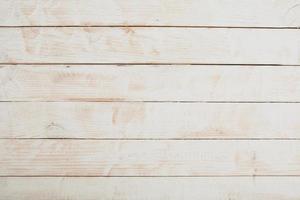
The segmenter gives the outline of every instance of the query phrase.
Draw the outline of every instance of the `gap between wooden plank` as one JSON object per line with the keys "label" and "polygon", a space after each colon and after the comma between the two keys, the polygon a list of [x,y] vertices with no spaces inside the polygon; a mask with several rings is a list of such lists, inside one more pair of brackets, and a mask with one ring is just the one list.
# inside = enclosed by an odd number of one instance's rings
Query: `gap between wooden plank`
{"label": "gap between wooden plank", "polygon": [[17,137],[15,138],[0,138],[0,140],[89,140],[97,140],[102,141],[100,140],[107,141],[150,141],[148,140],[157,141],[173,141],[179,140],[179,141],[183,140],[187,141],[198,140],[204,141],[217,140],[237,141],[248,141],[246,140],[252,141],[250,140],[259,141],[270,141],[274,140],[279,141],[287,141],[300,140],[300,138],[91,138],[87,137],[83,138],[61,138],[57,137],[53,138],[40,138],[42,137],[36,138],[31,137],[29,138],[21,138]]}
{"label": "gap between wooden plank", "polygon": [[197,26],[189,25],[185,26],[181,25],[44,25],[24,26],[18,26],[13,25],[9,26],[0,26],[0,28],[69,28],[67,27],[76,28],[92,27],[115,28],[204,28],[223,29],[300,29],[300,27],[294,26],[293,28],[292,26],[274,27],[263,26],[259,27],[253,26]]}
{"label": "gap between wooden plank", "polygon": [[184,175],[180,175],[172,176],[174,175],[168,176],[160,176],[162,175],[156,176],[113,176],[115,175],[109,176],[101,176],[87,175],[83,176],[79,175],[37,175],[22,175],[24,176],[16,175],[17,176],[11,175],[8,176],[0,175],[0,178],[12,178],[14,177],[19,178],[17,177],[23,178],[21,177],[33,178],[44,177],[42,178],[53,177],[72,177],[76,178],[93,177],[98,178],[96,177],[102,178],[100,177],[112,178],[116,178],[114,177],[121,178],[192,178],[211,177],[235,177],[254,177],[252,178],[259,177],[300,177],[300,175],[277,175],[273,174],[275,175],[194,175],[188,176]]}
{"label": "gap between wooden plank", "polygon": [[[300,65],[282,64],[276,64],[272,63],[268,64],[249,64],[219,63],[78,63],[80,62],[74,63],[23,63],[20,62],[16,63],[0,63],[0,65],[13,65],[11,66],[20,65],[35,65],[39,66],[58,65],[71,65],[75,66],[82,65],[99,65],[102,67],[106,65],[120,67],[131,67],[141,65],[145,65],[149,66],[154,65],[154,67],[158,67],[155,65],[158,65],[162,67],[165,66],[173,66],[173,65],[177,66],[188,67],[184,65],[193,66],[216,66],[214,65],[223,66],[230,66],[235,67],[243,66],[264,67],[280,67],[284,66],[289,67],[295,67],[300,66]],[[66,66],[67,68],[72,66]]]}
{"label": "gap between wooden plank", "polygon": [[0,103],[15,103],[34,102],[90,102],[109,103],[155,103],[218,103],[223,104],[221,103],[235,104],[246,103],[244,104],[250,103],[254,103],[252,104],[259,103],[269,104],[271,103],[278,104],[276,103],[284,104],[288,103],[289,104],[296,104],[300,103],[300,101],[130,101],[114,100],[96,99],[89,99],[81,98],[83,99],[63,100],[38,100],[33,100],[23,101],[25,100],[20,101],[16,100],[17,101],[4,101],[6,100],[0,101]]}

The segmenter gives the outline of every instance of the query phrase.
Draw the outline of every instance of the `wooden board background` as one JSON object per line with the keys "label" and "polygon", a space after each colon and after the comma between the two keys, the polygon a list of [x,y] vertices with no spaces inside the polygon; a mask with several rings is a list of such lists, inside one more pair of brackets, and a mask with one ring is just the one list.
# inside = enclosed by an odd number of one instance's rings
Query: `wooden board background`
{"label": "wooden board background", "polygon": [[220,200],[300,200],[300,107],[300,0],[275,1],[271,0],[126,0],[89,0],[40,1],[2,0],[0,7],[0,200],[94,200],[99,199],[135,200],[195,199]]}
{"label": "wooden board background", "polygon": [[0,25],[4,26],[105,26],[139,25],[140,26],[206,26],[243,27],[299,27],[300,23],[299,4],[299,0],[286,0],[282,1],[266,0],[244,0],[240,1],[236,0],[190,0],[186,1],[172,0],[149,0],[145,1],[135,0],[128,0],[125,2],[122,0],[116,0],[112,1],[108,0],[89,0],[88,2],[75,0],[67,0],[37,1],[31,0],[27,1],[19,0],[4,0],[1,7],[0,18]]}
{"label": "wooden board background", "polygon": [[132,64],[143,63],[151,64],[156,63],[218,64],[245,64],[300,65],[299,52],[299,30],[295,29],[245,29],[237,28],[233,29],[225,28],[196,28],[188,27],[184,28],[168,27],[21,27],[7,28],[0,32],[0,40],[2,47],[0,50],[0,63],[98,63],[102,64],[111,63],[128,63]]}

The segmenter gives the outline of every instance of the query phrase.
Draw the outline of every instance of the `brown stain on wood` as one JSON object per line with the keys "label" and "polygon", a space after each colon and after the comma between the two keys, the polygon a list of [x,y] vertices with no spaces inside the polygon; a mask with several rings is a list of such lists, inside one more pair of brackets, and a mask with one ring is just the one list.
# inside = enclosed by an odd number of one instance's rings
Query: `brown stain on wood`
{"label": "brown stain on wood", "polygon": [[208,138],[225,138],[230,137],[232,136],[232,132],[229,132],[221,128],[212,128],[211,127],[197,131],[192,131],[177,133],[181,136],[178,138],[203,138],[203,136],[207,137]]}
{"label": "brown stain on wood", "polygon": [[[33,1],[29,6],[20,6],[21,10],[21,11],[24,15],[25,17],[26,15],[26,18],[30,19],[30,16],[34,14],[33,13],[37,10],[37,6],[38,6],[37,2]],[[24,4],[22,3],[20,2],[20,4]]]}
{"label": "brown stain on wood", "polygon": [[134,91],[141,92],[146,91],[146,89],[147,89],[145,84],[146,84],[144,79],[142,79],[138,74],[134,76],[132,76],[134,77],[130,79],[128,84],[128,88],[130,91]]}
{"label": "brown stain on wood", "polygon": [[144,103],[142,103],[138,105],[131,105],[127,107],[122,108],[120,107],[113,107],[112,114],[112,122],[113,124],[122,123],[127,124],[134,121],[135,122],[141,122],[144,120],[145,114],[145,107]]}
{"label": "brown stain on wood", "polygon": [[52,82],[56,84],[75,84],[79,81],[80,85],[88,87],[97,87],[99,81],[107,81],[112,80],[108,77],[106,77],[100,76],[100,77],[90,73],[75,72],[67,71],[67,70],[61,73],[58,73],[53,76],[52,75],[53,79]]}
{"label": "brown stain on wood", "polygon": [[121,29],[125,31],[125,33],[130,34],[134,34],[135,32],[133,28],[129,27],[124,27]]}
{"label": "brown stain on wood", "polygon": [[144,103],[139,104],[136,108],[130,109],[126,111],[124,116],[126,116],[125,120],[123,121],[126,123],[130,122],[131,121],[143,121],[145,116],[145,107]]}
{"label": "brown stain on wood", "polygon": [[212,76],[212,79],[215,84],[217,84],[217,82],[221,79],[221,75],[220,74],[216,74]]}
{"label": "brown stain on wood", "polygon": [[41,30],[38,28],[23,28],[25,29],[21,29],[23,39],[26,40],[30,39],[34,39],[39,35]]}
{"label": "brown stain on wood", "polygon": [[24,44],[25,50],[27,53],[32,54],[37,53],[39,50],[39,45],[36,45],[36,41],[38,36],[40,35],[41,31],[39,28],[24,28],[26,29],[21,29],[21,32]]}
{"label": "brown stain on wood", "polygon": [[137,91],[141,91],[145,90],[145,85],[142,83],[134,83],[130,82],[128,86],[129,89],[132,90]]}
{"label": "brown stain on wood", "polygon": [[141,43],[143,36],[138,34],[136,31],[137,30],[133,27],[122,27],[121,30],[125,32],[125,37],[127,40],[127,44],[126,51],[127,51],[135,55],[138,55],[143,56],[145,52],[144,51],[143,45]]}
{"label": "brown stain on wood", "polygon": [[119,108],[117,107],[113,107],[112,110],[113,110],[112,115],[112,122],[115,126],[117,119],[117,117],[119,112]]}
{"label": "brown stain on wood", "polygon": [[112,52],[120,52],[124,53],[125,52],[135,55],[142,55],[144,54],[140,42],[140,38],[137,36],[135,31],[134,28],[130,27],[122,27],[117,30],[117,33],[119,33],[123,39],[124,40],[120,40],[120,37],[117,37],[113,35],[108,35],[105,39],[104,41],[107,46],[107,49],[111,51]]}
{"label": "brown stain on wood", "polygon": [[[66,71],[55,73],[52,77],[52,82],[57,84],[62,83],[66,83],[70,82],[68,83],[75,82],[77,80],[79,80],[85,77],[82,73],[78,73],[69,71],[68,72],[66,68]],[[89,76],[88,78],[90,78]]]}
{"label": "brown stain on wood", "polygon": [[155,49],[153,49],[152,52],[152,54],[157,56],[160,55],[159,51]]}
{"label": "brown stain on wood", "polygon": [[240,168],[246,169],[249,168],[251,175],[254,176],[258,175],[263,174],[265,169],[269,169],[268,165],[262,160],[257,157],[258,153],[254,150],[250,151],[244,152],[239,152],[234,155],[234,161],[236,165]]}

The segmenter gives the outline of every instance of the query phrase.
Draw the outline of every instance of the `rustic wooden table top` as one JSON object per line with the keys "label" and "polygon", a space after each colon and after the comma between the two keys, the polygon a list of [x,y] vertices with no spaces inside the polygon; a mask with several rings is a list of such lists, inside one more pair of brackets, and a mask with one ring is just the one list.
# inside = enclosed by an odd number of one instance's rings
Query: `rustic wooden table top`
{"label": "rustic wooden table top", "polygon": [[0,200],[293,200],[300,199],[300,4],[300,0],[96,0],[1,0],[0,5]]}

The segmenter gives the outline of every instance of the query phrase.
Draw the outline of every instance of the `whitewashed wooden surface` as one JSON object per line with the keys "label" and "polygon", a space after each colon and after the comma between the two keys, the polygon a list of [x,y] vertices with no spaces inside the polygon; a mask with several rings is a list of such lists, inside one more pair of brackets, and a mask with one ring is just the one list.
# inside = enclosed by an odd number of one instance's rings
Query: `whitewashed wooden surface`
{"label": "whitewashed wooden surface", "polygon": [[300,175],[300,141],[277,141],[243,140],[239,141],[225,140],[175,140],[169,141],[159,140],[149,140],[145,141],[135,140],[128,141],[106,140],[63,140],[59,139],[49,140],[15,140],[7,139],[0,142],[0,176],[102,176],[221,176],[244,175],[253,176],[260,175],[264,176],[268,175]]}
{"label": "whitewashed wooden surface", "polygon": [[206,139],[214,138],[217,139],[258,139],[262,138],[269,139],[300,139],[300,120],[299,115],[300,111],[300,107],[298,103],[201,103],[195,102],[191,103],[149,102],[2,102],[0,105],[0,138],[76,138],[105,139]]}
{"label": "whitewashed wooden surface", "polygon": [[262,67],[244,66],[189,66],[185,65],[173,66],[147,65],[121,66],[100,65],[94,66],[71,66],[27,65],[10,66],[4,65],[0,70],[0,76],[2,79],[2,87],[0,91],[0,100],[5,101],[31,101],[35,100],[46,101],[152,101],[233,101],[237,102],[242,101],[277,101],[300,102],[300,72],[300,68],[295,66],[266,66]]}
{"label": "whitewashed wooden surface", "polygon": [[277,64],[300,65],[299,50],[300,41],[298,29],[239,29],[217,28],[199,28],[125,27],[39,27],[11,28],[1,29],[0,36],[0,63],[116,63],[159,63],[234,64]]}
{"label": "whitewashed wooden surface", "polygon": [[55,199],[90,200],[108,199],[123,200],[187,200],[191,199],[222,200],[234,199],[253,200],[264,200],[268,199],[275,200],[295,200],[299,199],[300,192],[299,188],[300,184],[299,178],[295,177],[201,177],[130,177],[75,177],[70,177],[66,178],[58,177],[30,177],[25,179],[17,177],[1,178],[0,183],[1,200],[13,199],[26,200],[32,200],[33,195],[36,199],[51,200]]}
{"label": "whitewashed wooden surface", "polygon": [[40,0],[3,0],[0,4],[0,200],[122,200],[159,200],[178,199],[195,200],[199,199],[218,200],[300,200],[300,5],[300,0],[144,0],[88,0]]}
{"label": "whitewashed wooden surface", "polygon": [[54,0],[48,1],[44,0],[40,1],[28,0],[2,0],[0,11],[0,25],[3,26],[67,26],[71,25],[82,26],[136,25],[145,26],[228,26],[255,27],[300,27],[300,14],[299,0],[188,0],[184,1],[178,0],[148,0],[144,1],[138,0],[100,0],[90,0],[86,1],[78,0]]}

